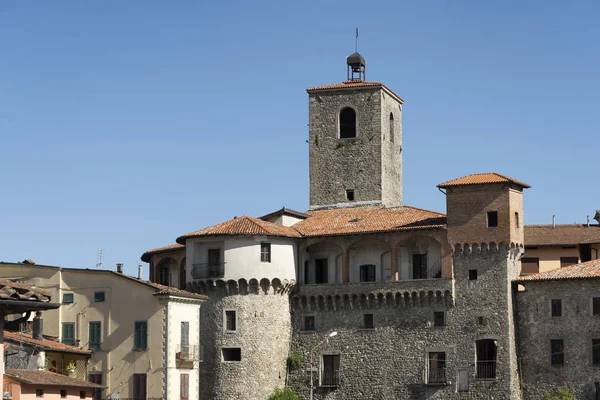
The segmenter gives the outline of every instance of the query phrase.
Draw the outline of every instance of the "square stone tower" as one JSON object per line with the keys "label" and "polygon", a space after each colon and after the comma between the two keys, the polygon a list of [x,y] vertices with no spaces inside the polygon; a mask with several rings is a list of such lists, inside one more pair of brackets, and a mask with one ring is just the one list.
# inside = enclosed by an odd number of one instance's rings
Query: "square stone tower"
{"label": "square stone tower", "polygon": [[[310,173],[310,209],[328,208],[372,204],[381,204],[387,207],[402,206],[402,99],[383,84],[350,78],[349,72],[349,79],[342,83],[306,89],[309,95],[309,151]],[[366,62],[357,52],[347,58],[348,67],[353,71],[362,71],[358,78],[363,78]]]}

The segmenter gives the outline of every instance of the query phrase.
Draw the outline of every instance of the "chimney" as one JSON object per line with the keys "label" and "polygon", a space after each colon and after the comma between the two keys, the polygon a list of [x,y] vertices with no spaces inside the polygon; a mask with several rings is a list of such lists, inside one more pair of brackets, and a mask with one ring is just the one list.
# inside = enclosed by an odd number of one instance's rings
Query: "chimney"
{"label": "chimney", "polygon": [[552,227],[555,228],[555,215],[553,215],[552,218]]}
{"label": "chimney", "polygon": [[117,272],[119,273],[123,273],[123,264],[124,263],[120,262],[116,264]]}
{"label": "chimney", "polygon": [[138,263],[138,279],[142,279],[143,265],[141,262],[139,265]]}
{"label": "chimney", "polygon": [[591,216],[587,215],[587,227],[591,226],[590,225],[590,217]]}
{"label": "chimney", "polygon": [[598,211],[597,209],[594,217],[594,219],[599,222],[597,223],[600,223],[600,208]]}
{"label": "chimney", "polygon": [[32,335],[33,339],[42,340],[43,338],[43,320],[41,317],[41,312],[37,311],[32,324]]}

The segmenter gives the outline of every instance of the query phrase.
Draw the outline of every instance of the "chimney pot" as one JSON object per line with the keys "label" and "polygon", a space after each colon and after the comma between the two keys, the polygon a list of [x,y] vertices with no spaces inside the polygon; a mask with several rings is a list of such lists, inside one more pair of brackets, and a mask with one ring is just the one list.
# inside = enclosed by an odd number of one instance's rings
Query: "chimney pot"
{"label": "chimney pot", "polygon": [[140,263],[139,265],[138,263],[138,279],[142,279],[143,266],[144,265]]}
{"label": "chimney pot", "polygon": [[32,324],[32,335],[33,339],[40,340],[44,339],[43,338],[43,320],[41,317],[41,312],[37,311]]}
{"label": "chimney pot", "polygon": [[116,264],[117,272],[119,273],[123,273],[123,263],[118,263]]}

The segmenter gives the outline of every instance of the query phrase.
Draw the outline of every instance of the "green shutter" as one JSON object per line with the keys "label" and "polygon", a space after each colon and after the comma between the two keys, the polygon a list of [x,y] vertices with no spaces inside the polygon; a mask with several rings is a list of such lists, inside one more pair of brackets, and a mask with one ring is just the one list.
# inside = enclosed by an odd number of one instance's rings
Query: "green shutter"
{"label": "green shutter", "polygon": [[148,349],[147,342],[147,321],[136,321],[134,327],[135,325],[134,342],[134,349]]}
{"label": "green shutter", "polygon": [[90,322],[89,325],[89,348],[92,349],[98,349],[100,348],[101,340],[101,322]]}
{"label": "green shutter", "polygon": [[74,331],[74,323],[63,323],[62,328],[62,343],[70,345],[74,345],[75,344]]}

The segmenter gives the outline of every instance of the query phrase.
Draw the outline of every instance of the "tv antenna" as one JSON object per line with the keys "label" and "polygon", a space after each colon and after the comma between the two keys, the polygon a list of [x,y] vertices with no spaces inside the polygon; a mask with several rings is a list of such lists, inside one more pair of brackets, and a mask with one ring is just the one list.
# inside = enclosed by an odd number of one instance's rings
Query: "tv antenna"
{"label": "tv antenna", "polygon": [[358,27],[356,27],[355,44],[355,52],[358,53],[358,42],[359,32]]}
{"label": "tv antenna", "polygon": [[100,248],[97,253],[97,259],[96,268],[101,268],[102,266],[103,257],[104,249]]}

